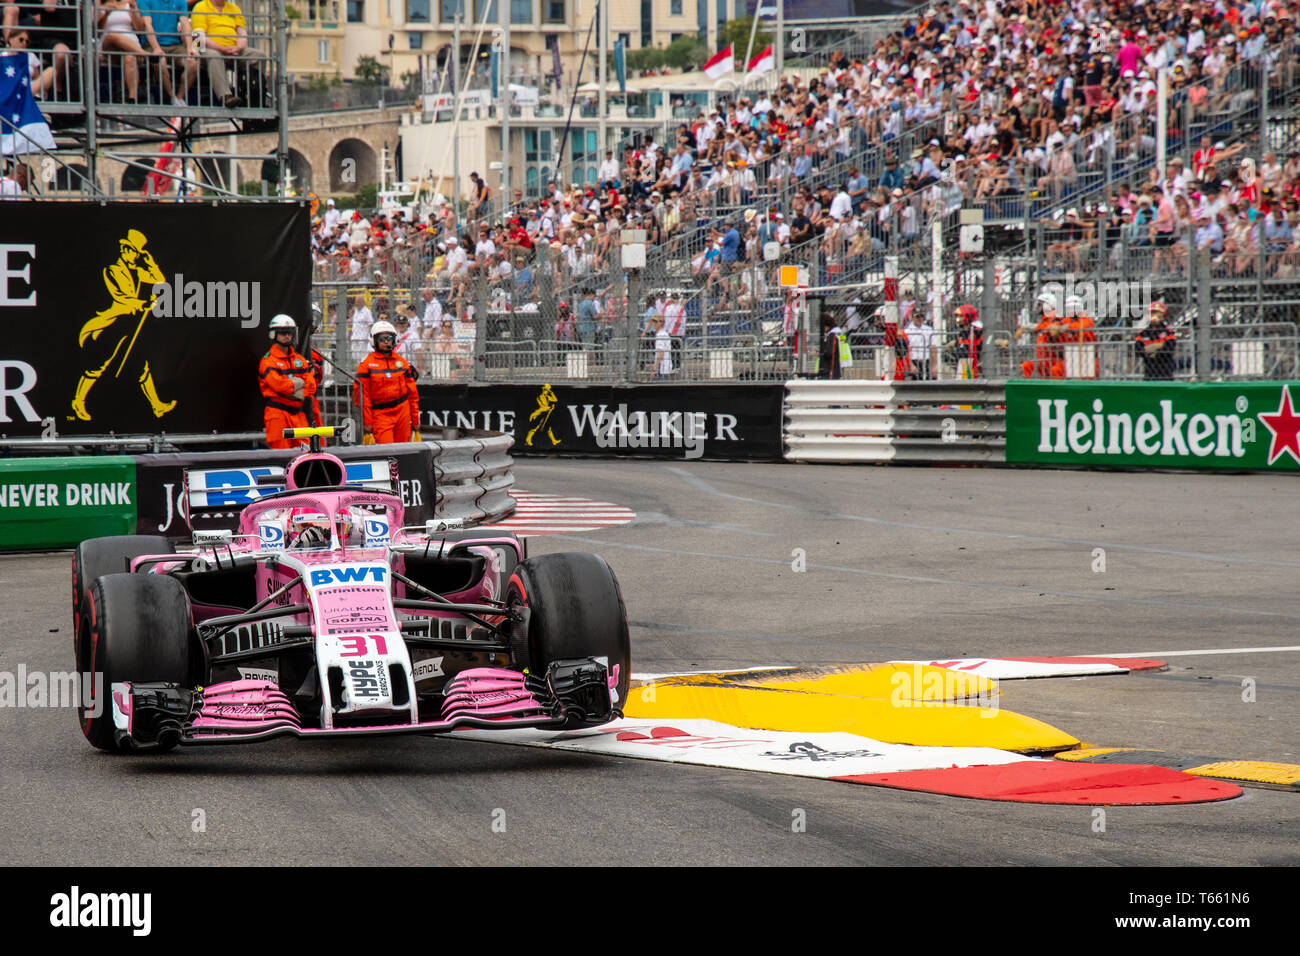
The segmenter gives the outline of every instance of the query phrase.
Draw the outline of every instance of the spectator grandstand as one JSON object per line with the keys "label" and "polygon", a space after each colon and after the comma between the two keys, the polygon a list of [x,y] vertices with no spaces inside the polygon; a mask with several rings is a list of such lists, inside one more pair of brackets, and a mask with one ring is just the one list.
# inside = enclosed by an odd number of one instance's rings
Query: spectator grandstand
{"label": "spectator grandstand", "polygon": [[[1168,302],[1173,323],[1196,323],[1203,284],[1214,288],[1208,367],[1214,374],[1277,375],[1295,369],[1295,303],[1300,303],[1295,135],[1297,3],[989,3],[926,6],[883,37],[868,29],[777,77],[760,78],[661,133],[622,144],[618,179],[591,184],[550,184],[544,193],[474,220],[460,220],[446,207],[425,226],[370,233],[365,254],[411,297],[430,285],[456,320],[464,346],[484,352],[479,377],[585,376],[648,379],[642,311],[626,304],[677,293],[686,311],[679,376],[777,378],[791,371],[792,323],[776,270],[783,264],[802,264],[829,308],[845,310],[854,347],[868,354],[883,342],[885,260],[898,256],[902,306],[914,302],[934,319],[936,339],[947,347],[959,332],[947,317],[963,302],[981,308],[990,334],[982,374],[1013,375],[1033,352],[1032,336],[1017,335],[1039,290],[1071,279],[1098,324],[1094,375],[1138,377],[1131,335],[1154,298]],[[601,304],[601,333],[590,363],[566,364],[558,319],[591,289]],[[316,234],[319,279],[346,284],[336,267],[344,243],[320,225]],[[958,252],[958,224],[972,210],[982,215],[986,247],[981,256]],[[624,237],[646,242],[645,267],[622,268]],[[1179,375],[1195,374],[1194,336],[1180,338]],[[942,258],[937,269],[931,253],[935,222],[941,225]],[[870,362],[858,362],[862,374],[884,374]],[[735,254],[725,246],[729,231],[740,238]],[[1133,293],[1118,308],[1116,290]],[[481,335],[472,319],[489,317]]]}
{"label": "spectator grandstand", "polygon": [[[319,210],[312,232],[315,271],[332,343],[346,356],[356,295],[378,314],[410,306],[418,366],[436,378],[520,379],[573,376],[647,380],[653,370],[644,343],[650,321],[627,303],[676,296],[686,317],[673,344],[677,378],[780,378],[793,372],[794,303],[779,281],[781,265],[798,265],[861,355],[853,374],[884,375],[885,269],[898,266],[898,309],[923,309],[941,349],[935,373],[953,375],[957,364],[943,359],[959,332],[951,318],[958,305],[976,305],[989,332],[982,375],[1015,375],[1033,352],[1031,305],[1044,288],[1079,289],[1097,325],[1095,375],[1138,377],[1131,336],[1152,300],[1163,300],[1180,335],[1177,375],[1295,375],[1295,319],[1300,309],[1300,140],[1296,134],[1297,3],[988,0],[924,6],[903,17],[871,22],[789,61],[783,73],[747,77],[703,106],[618,145],[596,182],[550,182],[527,196],[492,196],[471,210],[453,200],[415,221],[397,212]],[[146,174],[166,159],[112,141],[165,119],[179,160],[204,121],[265,122],[284,107],[270,95],[280,81],[276,56],[227,65],[228,93],[184,46],[154,54],[163,70],[138,65],[130,85],[126,50],[107,50],[94,65],[79,56],[103,26],[85,14],[81,25],[63,25],[66,51],[43,33],[37,68],[45,113],[93,156],[92,142]],[[597,341],[577,360],[571,318],[591,290],[599,306]],[[268,4],[249,2],[250,47],[275,52],[281,44]],[[973,217],[983,223],[983,251],[960,251],[959,226]],[[5,3],[6,37],[42,3]],[[624,243],[644,246],[644,265],[625,266]],[[437,322],[422,318],[430,295],[438,304]],[[161,179],[187,176],[184,167],[168,167]]]}

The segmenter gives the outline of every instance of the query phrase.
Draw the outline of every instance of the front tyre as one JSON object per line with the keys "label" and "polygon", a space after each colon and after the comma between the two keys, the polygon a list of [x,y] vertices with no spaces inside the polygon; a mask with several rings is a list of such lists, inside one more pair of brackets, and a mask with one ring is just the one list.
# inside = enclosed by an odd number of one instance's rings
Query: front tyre
{"label": "front tyre", "polygon": [[[101,576],[91,584],[87,604],[81,620],[82,634],[78,644],[77,667],[83,688],[90,681],[93,691],[91,706],[78,710],[82,730],[88,741],[98,749],[113,752],[125,750],[116,744],[111,702],[112,684],[119,682],[167,682],[187,686],[191,685],[191,613],[188,598],[181,583],[168,576],[123,573]],[[178,741],[174,738],[161,738],[155,750],[170,750]]]}
{"label": "front tyre", "polygon": [[528,660],[515,662],[541,677],[553,661],[588,657],[605,659],[610,675],[616,677],[613,707],[621,709],[626,703],[630,678],[630,640],[625,607],[617,579],[608,564],[598,556],[587,553],[564,553],[535,556],[518,564],[507,585],[506,604],[526,606],[530,612],[526,651],[521,647],[516,655]]}
{"label": "front tyre", "polygon": [[72,572],[74,627],[74,641],[80,632],[82,614],[86,607],[90,587],[99,576],[127,571],[131,559],[148,554],[175,553],[175,548],[166,537],[152,535],[121,535],[88,539],[79,544],[73,553]]}

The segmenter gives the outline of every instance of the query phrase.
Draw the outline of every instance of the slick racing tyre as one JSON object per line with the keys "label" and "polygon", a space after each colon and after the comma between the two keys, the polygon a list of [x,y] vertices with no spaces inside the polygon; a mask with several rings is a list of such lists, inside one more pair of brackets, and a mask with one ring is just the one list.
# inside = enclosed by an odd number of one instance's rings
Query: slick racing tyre
{"label": "slick racing tyre", "polygon": [[[82,616],[77,667],[83,687],[93,681],[92,706],[78,709],[82,730],[88,741],[99,750],[119,751],[115,741],[111,691],[114,682],[171,682],[191,687],[191,612],[188,598],[181,583],[168,576],[121,573],[101,576],[92,583]],[[157,750],[171,750],[176,740],[162,740]]]}
{"label": "slick racing tyre", "polygon": [[531,610],[526,649],[520,647],[516,656],[527,656],[527,662],[517,661],[517,666],[527,665],[532,673],[541,674],[552,661],[587,657],[604,658],[612,675],[617,667],[615,708],[622,709],[626,702],[630,677],[630,641],[624,601],[614,573],[602,558],[589,553],[564,553],[535,556],[518,564],[507,585],[506,604],[523,604]]}
{"label": "slick racing tyre", "polygon": [[102,575],[127,572],[129,560],[147,554],[175,553],[175,549],[166,537],[146,535],[125,535],[121,536],[92,538],[81,543],[74,551],[72,569],[74,628],[74,642],[80,631],[81,613],[87,602],[89,589],[94,580]]}

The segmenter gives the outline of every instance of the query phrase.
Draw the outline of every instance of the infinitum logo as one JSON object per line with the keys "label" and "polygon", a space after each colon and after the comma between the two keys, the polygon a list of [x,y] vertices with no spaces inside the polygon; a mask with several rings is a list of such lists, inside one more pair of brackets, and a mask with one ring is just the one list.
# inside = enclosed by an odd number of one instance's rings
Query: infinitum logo
{"label": "infinitum logo", "polygon": [[68,893],[58,893],[51,897],[50,925],[61,928],[131,928],[135,937],[148,936],[151,931],[151,893],[83,893],[75,884]]}

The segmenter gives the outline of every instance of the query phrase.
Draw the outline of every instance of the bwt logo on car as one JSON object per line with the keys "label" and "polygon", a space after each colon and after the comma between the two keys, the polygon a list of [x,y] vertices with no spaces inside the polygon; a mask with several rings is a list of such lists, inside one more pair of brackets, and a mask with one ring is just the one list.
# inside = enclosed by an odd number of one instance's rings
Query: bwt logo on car
{"label": "bwt logo on car", "polygon": [[73,885],[68,893],[56,893],[51,898],[50,926],[61,928],[87,928],[126,927],[132,929],[134,937],[150,936],[152,900],[151,893],[82,893],[77,885]]}
{"label": "bwt logo on car", "polygon": [[379,547],[388,544],[391,537],[389,524],[387,520],[375,518],[365,519],[364,528],[364,544],[366,548]]}
{"label": "bwt logo on car", "polygon": [[381,566],[371,566],[369,567],[350,567],[315,569],[310,572],[310,582],[313,587],[329,585],[336,583],[360,583],[366,581],[368,577],[379,583],[384,583],[389,568]]}
{"label": "bwt logo on car", "polygon": [[284,547],[284,529],[273,522],[259,522],[259,533],[261,548],[265,550],[278,550]]}

